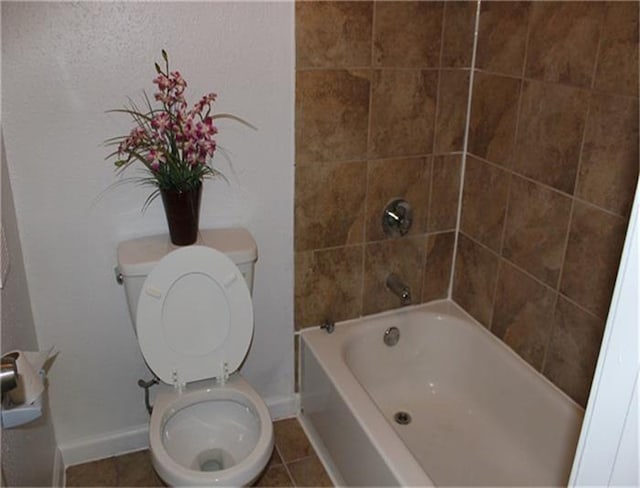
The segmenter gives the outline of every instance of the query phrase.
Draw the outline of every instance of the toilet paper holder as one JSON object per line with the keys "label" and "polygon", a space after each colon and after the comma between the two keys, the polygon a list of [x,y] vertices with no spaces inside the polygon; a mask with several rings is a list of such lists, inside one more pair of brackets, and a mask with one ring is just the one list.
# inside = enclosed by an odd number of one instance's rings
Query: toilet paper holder
{"label": "toilet paper holder", "polygon": [[[28,423],[42,416],[42,391],[44,391],[45,371],[42,365],[53,349],[43,352],[13,351],[2,356],[1,361],[1,382],[2,394],[0,423],[3,429],[8,429]],[[31,362],[35,360],[35,365]],[[34,380],[36,384],[34,389]]]}
{"label": "toilet paper holder", "polygon": [[6,393],[14,389],[18,386],[18,371],[16,361],[17,357],[17,353],[9,353],[1,357],[0,384],[0,389],[3,400]]}

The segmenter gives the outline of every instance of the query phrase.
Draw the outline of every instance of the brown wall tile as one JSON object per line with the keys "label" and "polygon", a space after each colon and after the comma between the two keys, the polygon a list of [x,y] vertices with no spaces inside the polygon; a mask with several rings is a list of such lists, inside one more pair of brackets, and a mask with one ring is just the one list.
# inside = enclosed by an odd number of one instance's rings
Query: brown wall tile
{"label": "brown wall tile", "polygon": [[294,211],[295,215],[294,236],[295,250],[299,252],[314,249],[339,246],[362,242],[364,231],[364,202],[366,191],[366,162],[353,162],[351,163],[328,163],[320,165],[301,166],[297,167],[295,181],[295,200]]}
{"label": "brown wall tile", "polygon": [[595,89],[629,95],[638,96],[639,81],[638,77],[639,67],[639,5],[637,1],[615,2],[611,1],[606,3],[606,12],[602,35],[595,82]]}
{"label": "brown wall tile", "polygon": [[495,251],[500,253],[508,198],[511,175],[502,169],[481,161],[471,156],[467,156],[463,193],[462,210],[460,228],[467,234]]}
{"label": "brown wall tile", "polygon": [[363,246],[350,246],[341,248],[295,253],[295,323],[296,329],[318,325],[326,320],[339,321],[359,316],[362,311],[362,278]]}
{"label": "brown wall tile", "polygon": [[441,70],[440,76],[435,138],[435,153],[441,153],[463,151],[470,75],[469,70]]}
{"label": "brown wall tile", "polygon": [[556,287],[560,273],[568,228],[571,205],[571,199],[554,191],[515,176],[512,181],[505,233],[503,256],[552,287]]}
{"label": "brown wall tile", "polygon": [[443,2],[402,1],[375,1],[375,21],[373,43],[374,65],[382,67],[408,67],[419,68],[438,67],[440,59],[440,45],[442,28]]}
{"label": "brown wall tile", "polygon": [[498,256],[468,238],[464,233],[459,232],[458,247],[455,268],[453,290],[453,299],[477,320],[486,327],[490,327],[492,311],[494,303],[494,296],[499,260]]}
{"label": "brown wall tile", "polygon": [[495,2],[483,1],[481,7],[477,50],[476,57],[476,67],[490,71],[516,76],[521,76],[523,68],[526,39],[530,7],[530,2],[520,1]]}
{"label": "brown wall tile", "polygon": [[437,86],[437,71],[401,70],[374,71],[372,94],[371,135],[371,154],[376,157],[385,157],[431,154],[432,148]]}
{"label": "brown wall tile", "polygon": [[388,160],[379,160],[368,163],[366,213],[366,241],[382,240],[387,238],[382,229],[381,221],[384,209],[391,199],[402,198],[408,201],[413,209],[413,223],[409,234],[423,233],[426,229],[427,215],[431,174],[431,165],[430,158],[412,158],[410,159]]}
{"label": "brown wall tile", "polygon": [[469,152],[483,158],[509,167],[513,158],[513,147],[515,139],[518,102],[520,95],[521,81],[517,79],[479,72],[477,72],[474,79],[474,84],[469,132]]}
{"label": "brown wall tile", "polygon": [[600,26],[602,15],[602,4],[598,2],[578,1],[574,2],[533,2],[532,7],[526,73],[530,77],[546,81],[567,83],[587,87],[591,85],[598,44]]}
{"label": "brown wall tile", "polygon": [[577,402],[585,408],[599,352],[604,329],[604,321],[596,318],[580,309],[564,298],[560,297],[557,304],[553,321],[553,332],[543,372],[551,381],[573,398]]}
{"label": "brown wall tile", "polygon": [[534,82],[526,82],[523,89],[521,111],[516,148],[516,160],[514,168],[518,172],[570,194],[573,194],[580,152],[580,148],[587,111],[588,101],[588,91],[567,86]]}
{"label": "brown wall tile", "polygon": [[298,118],[295,123],[300,127],[296,132],[296,160],[297,164],[322,161],[338,161],[364,159],[366,154],[370,83],[368,71],[325,70],[298,71],[296,86],[296,101]]}
{"label": "brown wall tile", "polygon": [[386,288],[386,277],[391,273],[395,273],[411,288],[412,303],[419,303],[422,292],[425,246],[425,236],[421,235],[371,243],[367,243],[365,251],[363,313],[370,314],[402,306],[400,299]]}
{"label": "brown wall tile", "polygon": [[442,57],[441,64],[444,67],[469,67],[471,66],[476,9],[476,2],[472,1],[446,1],[445,4]]}
{"label": "brown wall tile", "polygon": [[593,94],[588,118],[577,189],[577,195],[595,204],[624,216],[630,212],[638,176],[639,157],[638,150],[638,99],[600,94]]}
{"label": "brown wall tile", "polygon": [[[297,26],[296,153],[295,241],[296,253],[296,326],[317,323],[333,312],[344,318],[400,306],[399,300],[383,286],[387,273],[395,271],[410,282],[416,303],[446,296],[451,268],[455,264],[453,299],[488,327],[493,316],[494,331],[538,368],[550,322],[556,327],[543,371],[578,401],[586,398],[594,354],[574,358],[576,351],[591,351],[599,341],[599,322],[567,301],[572,300],[604,318],[615,277],[626,221],[611,214],[576,201],[573,222],[569,225],[571,198],[510,173],[514,172],[590,202],[626,217],[638,171],[638,2],[482,2],[468,145],[468,152],[507,169],[468,157],[465,197],[456,263],[451,264],[455,231],[373,242],[366,239],[382,239],[376,223],[382,200],[393,193],[409,195],[417,214],[415,232],[453,230],[456,224],[461,155],[445,154],[462,150],[476,2],[296,2]],[[559,300],[554,323],[549,319],[549,302],[556,286],[570,298]],[[422,174],[405,161],[425,161]],[[505,238],[501,267],[499,252],[503,225]],[[592,321],[584,333],[577,327]],[[529,275],[551,285],[547,289]],[[493,296],[500,278],[495,305]]]}
{"label": "brown wall tile", "polygon": [[500,266],[491,331],[517,352],[521,357],[539,371],[542,367],[543,361],[551,330],[551,320],[556,295],[553,290],[539,283],[507,262],[503,260]]}
{"label": "brown wall tile", "polygon": [[616,277],[627,224],[625,220],[585,204],[575,202],[560,291],[589,311],[602,318],[606,318]]}
{"label": "brown wall tile", "polygon": [[455,229],[457,222],[457,218],[459,195],[459,191],[461,180],[461,170],[462,156],[457,154],[452,155],[440,156],[433,156],[433,162],[431,192],[427,230],[431,232]]}
{"label": "brown wall tile", "polygon": [[307,1],[295,3],[296,17],[296,68],[319,67],[370,67],[373,8],[373,2],[366,1],[340,2]]}
{"label": "brown wall tile", "polygon": [[426,260],[425,264],[422,302],[446,298],[448,296],[455,239],[455,232],[446,232],[448,233],[431,234],[427,236],[426,247]]}

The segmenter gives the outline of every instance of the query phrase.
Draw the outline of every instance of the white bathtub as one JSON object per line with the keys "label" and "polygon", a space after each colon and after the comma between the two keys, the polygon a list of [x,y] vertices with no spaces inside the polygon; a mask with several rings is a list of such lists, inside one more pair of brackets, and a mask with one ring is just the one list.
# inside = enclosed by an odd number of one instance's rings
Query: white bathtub
{"label": "white bathtub", "polygon": [[[302,332],[301,346],[301,411],[300,418],[336,483],[354,486],[443,486],[566,485],[582,422],[583,410],[488,331],[451,302],[440,301],[336,324],[333,334],[317,329]],[[400,341],[392,348],[383,343],[383,331],[393,326],[400,330]],[[408,412],[413,419],[407,426],[394,422],[394,414],[400,411]]]}

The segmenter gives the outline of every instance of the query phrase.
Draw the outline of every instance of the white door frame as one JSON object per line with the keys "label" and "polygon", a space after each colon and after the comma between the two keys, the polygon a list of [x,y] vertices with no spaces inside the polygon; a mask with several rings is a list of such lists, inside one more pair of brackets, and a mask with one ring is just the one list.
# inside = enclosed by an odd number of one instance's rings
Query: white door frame
{"label": "white door frame", "polygon": [[638,405],[640,368],[639,316],[640,288],[639,282],[640,266],[639,228],[640,196],[637,189],[611,305],[580,437],[568,486],[598,485],[603,486],[640,486]]}

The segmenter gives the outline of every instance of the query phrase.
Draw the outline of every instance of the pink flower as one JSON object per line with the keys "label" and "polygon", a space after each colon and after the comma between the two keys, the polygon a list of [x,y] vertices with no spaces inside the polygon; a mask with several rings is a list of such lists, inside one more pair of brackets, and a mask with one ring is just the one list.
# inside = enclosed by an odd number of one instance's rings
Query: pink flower
{"label": "pink flower", "polygon": [[163,102],[163,103],[168,105],[170,100],[169,96],[167,94],[163,93],[156,93],[154,96],[155,100]]}
{"label": "pink flower", "polygon": [[218,129],[215,127],[213,118],[211,117],[207,117],[203,120],[205,129],[204,133],[208,135],[214,135],[218,133]]}
{"label": "pink flower", "polygon": [[156,171],[158,170],[161,164],[165,162],[165,158],[163,153],[155,149],[150,149],[147,155],[147,160],[151,168]]}
{"label": "pink flower", "polygon": [[178,71],[170,72],[170,76],[172,87],[176,87],[181,91],[182,91],[186,88],[187,84],[186,82]]}
{"label": "pink flower", "polygon": [[204,95],[194,104],[189,106],[185,98],[187,83],[179,71],[169,71],[167,55],[163,50],[165,65],[164,69],[155,63],[157,74],[153,81],[157,88],[152,96],[156,100],[155,107],[150,104],[147,111],[138,111],[134,103],[129,111],[137,125],[129,134],[116,140],[119,155],[116,164],[116,168],[126,168],[141,157],[146,167],[157,182],[164,184],[174,184],[179,187],[217,174],[210,162],[217,148],[215,137],[218,132],[214,119],[210,114],[217,95],[212,92]]}
{"label": "pink flower", "polygon": [[163,74],[159,74],[153,81],[153,83],[157,84],[159,89],[165,91],[163,90],[167,90],[170,87],[171,83],[170,79],[166,76]]}
{"label": "pink flower", "polygon": [[160,132],[163,132],[169,128],[170,124],[170,116],[166,113],[161,113],[155,116],[154,116],[151,122],[152,127]]}
{"label": "pink flower", "polygon": [[197,113],[202,113],[205,108],[210,109],[212,103],[216,100],[217,96],[215,93],[209,93],[201,98],[194,106],[193,111]]}

